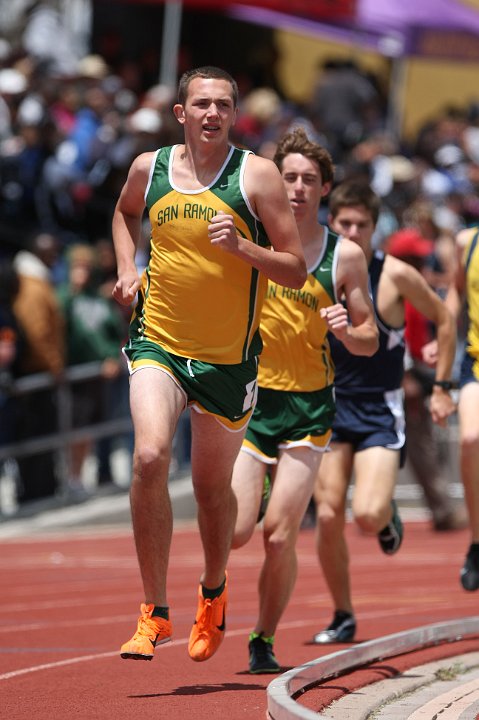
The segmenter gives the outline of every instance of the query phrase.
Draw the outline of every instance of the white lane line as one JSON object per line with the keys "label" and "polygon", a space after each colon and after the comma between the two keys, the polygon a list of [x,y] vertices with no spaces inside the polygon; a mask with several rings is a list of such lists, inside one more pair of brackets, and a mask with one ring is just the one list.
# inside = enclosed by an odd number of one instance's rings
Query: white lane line
{"label": "white lane line", "polygon": [[0,675],[0,680],[6,680],[31,673],[79,663],[113,656],[117,654],[117,652],[109,652],[100,654],[83,656],[55,662],[23,668]]}
{"label": "white lane line", "polygon": [[[0,674],[0,681],[8,680],[14,678],[31,673],[58,668],[74,664],[112,657],[119,656],[119,650],[95,654],[91,654],[39,665],[36,665]],[[232,637],[245,635],[248,636],[251,630],[250,626],[226,632],[228,637]],[[182,638],[168,643],[163,644],[161,652],[165,649],[187,644],[190,638]],[[279,630],[304,626],[310,624],[304,621],[295,621],[279,625]]]}
{"label": "white lane line", "polygon": [[[44,664],[36,665],[0,674],[0,681],[4,681],[28,674],[36,672],[59,668],[74,664],[108,658],[118,656],[118,650],[113,651],[86,655]],[[311,620],[298,620],[280,624],[277,631],[296,628],[307,627],[311,625]],[[229,631],[227,633],[227,637],[235,637],[244,635],[248,636],[251,629],[250,626]],[[189,638],[182,638],[162,645],[162,649],[188,644]]]}

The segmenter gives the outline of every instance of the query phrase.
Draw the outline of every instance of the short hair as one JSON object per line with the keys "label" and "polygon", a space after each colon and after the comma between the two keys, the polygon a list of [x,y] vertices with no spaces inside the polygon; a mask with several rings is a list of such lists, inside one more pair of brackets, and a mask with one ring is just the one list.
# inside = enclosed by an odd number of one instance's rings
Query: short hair
{"label": "short hair", "polygon": [[367,182],[358,180],[343,181],[331,193],[329,199],[329,212],[334,219],[341,209],[345,207],[363,206],[371,215],[375,226],[378,220],[381,206],[381,201],[378,195],[375,194]]}
{"label": "short hair", "polygon": [[309,139],[308,135],[302,127],[296,127],[281,138],[277,146],[273,160],[280,170],[285,157],[290,154],[296,153],[304,156],[317,163],[320,169],[321,177],[323,183],[332,182],[334,177],[334,165],[330,153],[323,147],[317,143]]}
{"label": "short hair", "polygon": [[227,81],[231,86],[234,108],[238,103],[239,94],[237,82],[234,79],[228,72],[220,68],[213,66],[201,66],[184,72],[180,79],[178,87],[178,102],[184,106],[188,93],[189,86],[192,80],[198,77],[208,79],[219,79]]}

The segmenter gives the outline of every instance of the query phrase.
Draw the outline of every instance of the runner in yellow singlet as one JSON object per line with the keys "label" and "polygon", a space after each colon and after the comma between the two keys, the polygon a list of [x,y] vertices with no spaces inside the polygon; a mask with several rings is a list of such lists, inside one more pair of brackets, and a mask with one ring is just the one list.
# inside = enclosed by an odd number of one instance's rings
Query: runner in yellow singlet
{"label": "runner in yellow singlet", "polygon": [[272,490],[263,523],[265,554],[259,582],[259,616],[249,640],[249,668],[251,673],[275,673],[281,669],[273,651],[274,633],[293,589],[296,575],[295,545],[302,518],[313,492],[314,482],[323,452],[328,448],[334,414],[334,367],[331,359],[327,333],[332,332],[353,353],[370,356],[378,348],[378,332],[368,291],[367,265],[363,251],[349,240],[339,237],[317,222],[320,199],[329,192],[333,178],[333,161],[325,149],[310,140],[302,129],[298,128],[285,136],[279,143],[274,160],[280,169],[299,230],[308,270],[308,278],[300,290],[282,287],[270,279],[261,321],[261,332],[265,346],[260,360],[258,401],[233,472],[233,488],[238,500],[238,516],[233,547],[241,547],[251,537],[257,520],[265,474],[268,470],[272,478]]}
{"label": "runner in yellow singlet", "polygon": [[461,584],[466,591],[474,591],[479,589],[479,409],[479,227],[462,230],[457,236],[458,262],[456,285],[448,292],[447,303],[458,320],[464,301],[467,308],[467,332],[461,368],[458,410],[459,428],[460,468],[466,505],[468,512],[471,537],[470,543],[460,575]]}
{"label": "runner in yellow singlet", "polygon": [[[145,596],[135,635],[121,647],[122,658],[152,660],[155,645],[168,641],[173,633],[166,593],[167,570],[172,530],[172,513],[167,481],[173,436],[182,411],[188,405],[192,407],[192,479],[198,507],[198,520],[205,561],[198,591],[198,608],[187,650],[194,661],[205,661],[216,651],[224,636],[227,593],[226,569],[236,516],[236,502],[231,487],[232,468],[256,399],[257,358],[262,346],[258,328],[267,279],[296,288],[302,287],[307,272],[294,219],[280,175],[273,162],[230,147],[228,136],[237,114],[238,89],[233,77],[219,68],[205,67],[186,72],[179,81],[178,101],[172,110],[184,130],[184,144],[143,154],[134,159],[113,216],[113,234],[119,275],[113,294],[121,304],[131,304],[138,293],[125,352],[131,373],[130,403],[135,435],[131,504],[134,536]],[[135,253],[145,205],[151,222],[151,248],[148,266],[140,280],[135,266]]]}

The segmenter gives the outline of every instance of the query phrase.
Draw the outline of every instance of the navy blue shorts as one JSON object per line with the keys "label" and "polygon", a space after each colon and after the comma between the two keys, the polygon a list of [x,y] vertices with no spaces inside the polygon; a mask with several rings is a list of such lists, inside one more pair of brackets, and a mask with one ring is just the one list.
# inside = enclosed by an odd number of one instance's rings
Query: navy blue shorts
{"label": "navy blue shorts", "polygon": [[479,360],[468,353],[467,349],[466,349],[463,356],[460,373],[459,386],[461,388],[467,384],[473,382],[479,382]]}
{"label": "navy blue shorts", "polygon": [[351,444],[356,452],[378,446],[400,451],[400,466],[403,466],[405,458],[405,423],[403,389],[399,389],[380,394],[351,396],[336,392],[336,413],[333,426],[332,442],[341,442]]}

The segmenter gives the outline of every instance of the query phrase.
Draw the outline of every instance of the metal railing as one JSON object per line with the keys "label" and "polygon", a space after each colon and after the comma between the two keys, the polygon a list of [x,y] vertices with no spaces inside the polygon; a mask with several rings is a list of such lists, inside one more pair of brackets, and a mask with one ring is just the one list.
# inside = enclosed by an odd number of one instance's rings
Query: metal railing
{"label": "metal railing", "polygon": [[93,362],[67,368],[60,382],[49,373],[38,373],[15,380],[9,389],[9,394],[16,397],[30,394],[37,391],[51,389],[56,396],[57,418],[58,430],[54,433],[45,435],[0,446],[0,461],[13,457],[24,457],[48,450],[56,450],[63,454],[72,443],[93,438],[98,439],[132,431],[132,424],[130,415],[116,419],[104,421],[80,428],[72,429],[72,408],[71,387],[72,383],[101,378],[102,362]]}
{"label": "metal railing", "polygon": [[17,459],[52,450],[55,455],[60,495],[66,488],[70,472],[70,445],[85,440],[96,440],[131,433],[133,429],[130,414],[80,427],[73,428],[72,386],[76,383],[102,377],[100,361],[67,367],[60,381],[49,373],[32,374],[13,381],[7,391],[11,397],[18,398],[38,392],[51,390],[56,408],[56,431],[19,440],[0,446],[0,463],[12,458]]}

